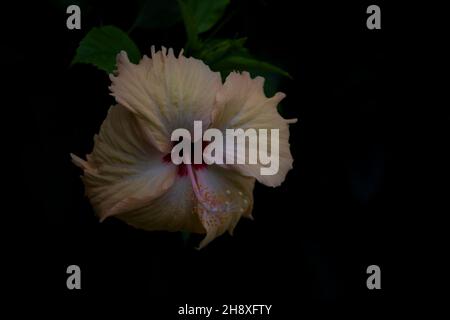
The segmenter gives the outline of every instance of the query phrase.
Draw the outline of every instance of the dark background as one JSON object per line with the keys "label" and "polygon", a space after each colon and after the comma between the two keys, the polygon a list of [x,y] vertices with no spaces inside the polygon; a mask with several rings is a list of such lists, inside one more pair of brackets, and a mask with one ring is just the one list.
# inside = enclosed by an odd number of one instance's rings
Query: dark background
{"label": "dark background", "polygon": [[[80,40],[94,26],[113,24],[125,30],[130,28],[138,7],[132,0],[117,5],[104,1],[92,1],[82,12],[82,30],[67,30],[65,9],[51,2],[3,11],[14,18],[5,24],[3,71],[7,72],[14,89],[7,89],[14,103],[7,103],[16,120],[5,120],[4,125],[15,150],[8,149],[16,166],[12,215],[20,217],[21,223],[3,227],[14,234],[11,241],[19,246],[8,263],[17,272],[10,274],[15,289],[12,295],[22,301],[38,302],[39,308],[48,311],[62,305],[72,311],[94,306],[110,310],[123,309],[145,312],[147,318],[165,319],[176,316],[176,307],[185,304],[273,304],[273,317],[344,308],[364,315],[397,303],[400,299],[416,294],[404,286],[411,278],[412,251],[422,250],[415,237],[426,236],[426,219],[416,220],[414,211],[421,211],[426,217],[432,210],[424,192],[418,192],[413,183],[435,174],[445,180],[449,169],[442,169],[449,159],[443,152],[429,167],[421,160],[448,135],[448,117],[431,117],[423,107],[420,112],[405,102],[418,99],[416,88],[405,81],[411,71],[402,46],[421,32],[396,20],[406,12],[379,2],[382,13],[382,30],[366,29],[366,9],[372,2],[341,2],[251,1],[233,1],[227,13],[235,12],[220,34],[227,37],[247,36],[251,52],[284,68],[294,79],[281,79],[279,89],[287,94],[282,111],[284,117],[300,119],[290,128],[294,167],[281,187],[274,189],[257,184],[255,190],[254,221],[241,220],[233,237],[223,235],[200,251],[195,249],[202,236],[195,236],[185,244],[179,233],[147,232],[134,229],[115,219],[99,224],[83,192],[79,169],[70,162],[69,152],[84,155],[92,150],[93,138],[113,101],[108,92],[109,79],[104,72],[87,65],[68,66]],[[177,51],[185,44],[185,34],[181,24],[167,29],[150,31],[135,29],[130,35],[147,55],[151,45],[173,47]],[[82,273],[82,290],[69,291],[66,287],[66,267],[72,264],[80,265]],[[381,290],[368,290],[366,268],[373,263],[381,267]],[[438,198],[448,197],[447,191],[435,184],[423,185]],[[411,226],[416,222],[423,225],[420,231]],[[430,124],[438,118],[440,125]],[[425,127],[435,131],[423,132]]]}

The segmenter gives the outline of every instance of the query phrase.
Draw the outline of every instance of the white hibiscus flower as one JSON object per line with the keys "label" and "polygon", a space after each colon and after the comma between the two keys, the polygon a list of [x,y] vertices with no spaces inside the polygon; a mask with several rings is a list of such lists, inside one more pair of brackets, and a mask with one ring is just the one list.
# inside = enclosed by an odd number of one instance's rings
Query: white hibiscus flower
{"label": "white hibiscus flower", "polygon": [[[137,228],[148,230],[186,231],[207,234],[200,244],[200,249],[226,231],[232,232],[241,217],[252,217],[254,179],[268,186],[278,186],[283,182],[287,173],[292,167],[293,160],[289,148],[289,123],[295,121],[283,119],[277,112],[277,104],[284,98],[284,94],[278,92],[273,98],[266,98],[263,89],[264,78],[260,77],[252,79],[248,73],[231,73],[222,85],[220,74],[212,71],[200,60],[184,57],[182,53],[175,58],[172,49],[155,52],[153,46],[151,58],[144,56],[137,65],[130,62],[125,51],[119,54],[117,60],[117,72],[110,76],[112,83],[110,89],[118,104],[111,107],[98,135],[94,137],[95,144],[92,153],[86,156],[86,161],[71,154],[74,163],[84,170],[83,180],[87,195],[96,213],[101,220],[114,216]],[[175,165],[169,160],[172,147],[171,134],[177,127],[192,130],[194,120],[202,120],[203,129],[214,128],[222,130],[229,128],[279,129],[279,173],[271,176],[260,175],[261,164],[239,164],[229,165],[185,164]]]}

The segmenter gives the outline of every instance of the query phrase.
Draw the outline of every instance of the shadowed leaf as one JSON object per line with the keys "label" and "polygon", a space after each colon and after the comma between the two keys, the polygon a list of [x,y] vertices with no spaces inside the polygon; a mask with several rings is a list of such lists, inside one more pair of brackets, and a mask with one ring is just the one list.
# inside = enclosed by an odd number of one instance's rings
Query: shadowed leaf
{"label": "shadowed leaf", "polygon": [[201,51],[196,55],[196,57],[203,60],[210,65],[224,58],[229,55],[238,53],[243,52],[246,38],[242,38],[238,39],[216,39],[205,42],[203,46]]}
{"label": "shadowed leaf", "polygon": [[81,41],[74,58],[71,64],[82,63],[91,64],[102,70],[111,73],[115,68],[117,54],[122,50],[126,51],[130,60],[136,64],[139,60],[141,55],[139,50],[135,43],[129,38],[127,34],[118,28],[113,26],[105,26],[98,28],[93,28]]}
{"label": "shadowed leaf", "polygon": [[195,51],[200,49],[201,43],[197,31],[197,25],[191,7],[187,5],[185,1],[179,0],[178,1],[180,7],[181,13],[185,27],[188,40],[185,48],[188,52],[190,50]]}
{"label": "shadowed leaf", "polygon": [[223,15],[227,6],[229,5],[229,0],[186,0],[185,3],[190,9],[193,15],[197,28],[196,33],[202,33],[207,31],[217,23]]}
{"label": "shadowed leaf", "polygon": [[252,57],[248,56],[234,55],[230,55],[219,61],[213,64],[212,68],[215,70],[218,70],[222,72],[230,72],[234,70],[241,71],[252,71],[256,74],[269,72],[272,73],[279,74],[286,77],[291,78],[288,72],[278,67],[266,62],[258,60]]}

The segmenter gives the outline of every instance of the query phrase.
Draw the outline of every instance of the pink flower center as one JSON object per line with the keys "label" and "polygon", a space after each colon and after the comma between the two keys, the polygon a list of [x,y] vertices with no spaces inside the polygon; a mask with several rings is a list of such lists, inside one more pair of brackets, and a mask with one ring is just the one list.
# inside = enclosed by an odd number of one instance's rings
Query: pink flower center
{"label": "pink flower center", "polygon": [[[196,197],[202,204],[208,208],[210,208],[210,205],[208,201],[203,195],[198,183],[195,171],[200,170],[206,168],[207,164],[203,162],[203,158],[201,164],[194,164],[193,154],[191,157],[191,164],[186,164],[182,163],[179,165],[177,165],[177,174],[179,177],[188,176],[192,184],[193,190]],[[168,163],[173,163],[171,159],[171,153],[167,153],[162,159],[163,162]],[[202,147],[202,152],[208,143],[203,142]],[[191,145],[191,150],[193,150],[193,145]]]}
{"label": "pink flower center", "polygon": [[[180,177],[188,175],[188,169],[186,164],[182,163],[183,164],[177,165],[177,173]],[[201,164],[194,164],[194,157],[192,153],[191,158],[191,162],[192,164],[188,166],[192,166],[193,170],[200,170],[206,168],[207,164],[203,162],[203,158]],[[171,153],[167,153],[162,159],[163,162],[168,163],[172,163],[171,157]],[[202,147],[202,153],[206,145],[210,142],[203,142]],[[191,150],[193,150],[193,145],[191,145]]]}

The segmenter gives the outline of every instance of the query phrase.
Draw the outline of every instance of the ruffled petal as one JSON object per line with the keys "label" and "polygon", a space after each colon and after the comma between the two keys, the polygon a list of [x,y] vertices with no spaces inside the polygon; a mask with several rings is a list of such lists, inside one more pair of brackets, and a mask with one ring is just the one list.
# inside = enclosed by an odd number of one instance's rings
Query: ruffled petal
{"label": "ruffled petal", "polygon": [[253,206],[253,191],[255,179],[250,177],[243,176],[236,172],[228,170],[216,165],[210,165],[204,170],[196,170],[193,186],[198,202],[196,208],[197,213],[202,225],[206,231],[206,235],[199,245],[201,249],[214,239],[227,231],[231,234],[242,216],[252,218],[251,213]]}
{"label": "ruffled petal", "polygon": [[[236,164],[226,165],[238,170],[241,174],[254,177],[260,182],[266,185],[275,187],[280,185],[285,179],[287,173],[292,167],[293,159],[290,151],[289,138],[289,128],[288,124],[296,122],[296,119],[291,120],[283,119],[279,114],[276,108],[278,104],[285,96],[283,93],[278,93],[269,99],[265,96],[263,87],[265,79],[261,77],[251,78],[248,72],[238,73],[232,72],[226,79],[222,89],[217,96],[217,104],[213,112],[213,122],[212,126],[225,132],[226,129],[254,129],[259,133],[258,129],[267,129],[268,133],[267,138],[267,150],[272,151],[270,129],[279,129],[279,164],[278,173],[271,175],[265,175],[261,174],[261,168],[267,168],[269,165],[261,163],[259,156],[256,164],[249,164],[249,156],[247,151],[245,157],[245,164]],[[236,153],[236,146],[233,150],[225,148],[225,156],[231,152]],[[248,143],[245,148],[248,150]]]}
{"label": "ruffled petal", "polygon": [[219,73],[213,72],[200,60],[184,57],[181,52],[178,58],[174,56],[172,49],[155,52],[152,46],[152,58],[145,57],[136,65],[130,62],[126,53],[122,51],[117,58],[117,75],[111,75],[112,84],[110,88],[113,95],[119,103],[126,107],[144,120],[152,142],[159,151],[167,153],[171,150],[170,135],[176,128],[183,128],[193,131],[193,121],[202,120],[204,129],[209,126],[211,119],[211,114],[215,100],[216,94],[222,85]]}
{"label": "ruffled petal", "polygon": [[164,154],[160,152],[149,142],[140,122],[133,114],[121,105],[116,105],[111,107],[106,118],[101,127],[99,134],[94,137],[95,142],[93,152],[84,160],[74,155],[71,155],[74,163],[85,171],[83,178],[86,193],[98,216],[102,220],[109,216],[116,215],[139,208],[155,199],[168,190],[174,182],[176,177],[176,168],[173,164],[162,161]]}

